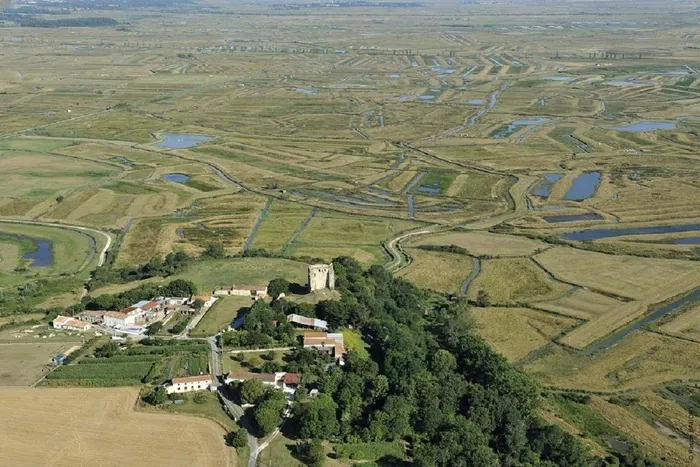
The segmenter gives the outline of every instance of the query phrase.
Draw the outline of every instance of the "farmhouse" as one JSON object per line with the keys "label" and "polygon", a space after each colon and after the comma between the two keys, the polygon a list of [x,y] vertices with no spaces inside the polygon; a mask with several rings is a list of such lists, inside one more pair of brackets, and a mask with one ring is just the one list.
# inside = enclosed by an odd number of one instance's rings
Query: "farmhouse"
{"label": "farmhouse", "polygon": [[59,329],[79,331],[85,331],[91,328],[91,324],[90,323],[78,320],[71,317],[63,316],[59,315],[53,320],[52,324],[54,328]]}
{"label": "farmhouse", "polygon": [[174,378],[164,386],[168,394],[177,393],[181,393],[204,390],[209,390],[212,385],[212,380],[210,375],[207,374],[203,375],[178,378]]}
{"label": "farmhouse", "polygon": [[328,329],[328,324],[326,321],[318,319],[305,317],[300,315],[295,314],[291,314],[287,316],[287,322],[291,323],[298,326],[307,327],[315,329],[327,331]]}
{"label": "farmhouse", "polygon": [[216,289],[213,293],[213,295],[218,296],[249,296],[254,299],[263,298],[267,296],[267,286],[259,286],[235,285],[229,288],[222,288]]}
{"label": "farmhouse", "polygon": [[121,311],[121,312],[112,311],[104,314],[104,325],[110,327],[119,328],[123,328],[135,325],[136,318],[135,314],[131,314],[128,312]]}
{"label": "farmhouse", "polygon": [[344,363],[343,356],[345,352],[343,335],[339,333],[316,332],[310,331],[303,334],[303,347],[314,349],[331,354],[335,359],[338,364],[343,365]]}

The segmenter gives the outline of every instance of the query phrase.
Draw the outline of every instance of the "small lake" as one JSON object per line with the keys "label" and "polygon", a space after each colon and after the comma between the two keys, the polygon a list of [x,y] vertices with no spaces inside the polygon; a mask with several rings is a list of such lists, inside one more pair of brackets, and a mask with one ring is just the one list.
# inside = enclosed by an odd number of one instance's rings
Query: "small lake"
{"label": "small lake", "polygon": [[582,201],[593,196],[601,180],[601,172],[588,172],[580,175],[574,180],[569,190],[563,199],[574,201]]}
{"label": "small lake", "polygon": [[516,120],[502,128],[490,137],[496,139],[502,139],[507,137],[518,131],[521,127],[535,125],[543,123],[550,121],[550,119],[546,117],[537,117],[529,119],[524,119]]}
{"label": "small lake", "polygon": [[422,95],[417,98],[421,101],[431,101],[435,100],[436,96],[432,95]]}
{"label": "small lake", "polygon": [[596,213],[585,213],[583,214],[565,215],[561,215],[543,216],[543,218],[546,222],[551,223],[571,222],[578,221],[601,220],[604,218]]}
{"label": "small lake", "polygon": [[392,79],[400,78],[401,75],[396,73],[392,73],[387,76],[390,78],[394,78]]}
{"label": "small lake", "polygon": [[172,173],[168,174],[164,174],[162,178],[167,181],[175,183],[184,184],[188,183],[191,178],[189,175],[180,173]]}
{"label": "small lake", "polygon": [[33,251],[25,254],[22,258],[24,259],[33,260],[29,267],[48,267],[53,265],[52,243],[50,241],[37,239],[31,239],[34,241],[36,249]]}
{"label": "small lake", "polygon": [[169,149],[181,149],[193,147],[212,140],[215,139],[211,136],[203,135],[172,133],[163,133],[163,141],[156,144],[156,146]]}
{"label": "small lake", "polygon": [[676,124],[673,122],[651,121],[646,121],[642,122],[638,122],[633,124],[614,127],[613,129],[618,131],[627,132],[644,132],[658,130],[671,130],[676,129]]}
{"label": "small lake", "polygon": [[476,98],[474,99],[470,99],[468,102],[469,105],[483,105],[485,100]]}
{"label": "small lake", "polygon": [[559,181],[563,176],[563,174],[551,173],[553,174],[546,174],[542,175],[542,179],[533,187],[532,192],[533,195],[543,198],[548,198],[555,183]]}
{"label": "small lake", "polygon": [[559,236],[567,240],[578,241],[595,240],[622,236],[637,235],[642,235],[665,234],[696,231],[700,231],[700,224],[688,224],[684,225],[661,226],[647,227],[630,228],[614,229],[594,229],[576,232],[566,233]]}
{"label": "small lake", "polygon": [[548,81],[552,81],[563,82],[570,81],[574,79],[574,77],[568,76],[544,76],[546,77],[542,77],[542,80]]}
{"label": "small lake", "polygon": [[437,66],[431,68],[431,71],[442,74],[452,74],[456,72],[457,70],[453,68],[448,68]]}

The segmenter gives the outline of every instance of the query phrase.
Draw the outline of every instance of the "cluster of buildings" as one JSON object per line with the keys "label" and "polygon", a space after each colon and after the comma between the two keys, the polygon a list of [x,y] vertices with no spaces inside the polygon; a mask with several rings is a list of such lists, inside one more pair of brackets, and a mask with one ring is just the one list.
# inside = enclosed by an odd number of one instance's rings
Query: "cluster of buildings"
{"label": "cluster of buildings", "polygon": [[188,313],[193,312],[193,305],[196,300],[201,300],[204,304],[204,308],[210,307],[217,299],[212,296],[194,296],[190,297],[159,297],[152,300],[144,300],[118,311],[86,311],[75,317],[57,316],[52,323],[54,328],[75,331],[86,331],[94,327],[104,330],[108,329],[115,331],[134,334],[142,334],[148,326],[156,322],[161,321],[170,316],[172,312],[177,311]]}
{"label": "cluster of buildings", "polygon": [[225,377],[224,382],[228,384],[235,382],[242,382],[248,380],[258,380],[262,382],[264,386],[281,390],[287,394],[294,394],[300,382],[300,373],[294,373],[283,372],[269,373],[234,372],[233,372],[229,372]]}

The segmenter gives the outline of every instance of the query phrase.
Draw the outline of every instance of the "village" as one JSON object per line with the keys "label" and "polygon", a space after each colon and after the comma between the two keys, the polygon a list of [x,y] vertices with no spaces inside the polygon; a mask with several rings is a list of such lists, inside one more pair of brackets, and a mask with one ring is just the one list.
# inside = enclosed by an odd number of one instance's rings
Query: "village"
{"label": "village", "polygon": [[[58,315],[52,322],[53,329],[71,332],[91,332],[97,335],[110,335],[113,341],[121,342],[128,338],[134,342],[148,337],[149,328],[156,323],[166,324],[177,313],[194,315],[187,327],[172,339],[190,339],[188,334],[218,300],[228,296],[249,297],[252,302],[269,298],[267,285],[234,285],[229,287],[218,287],[209,295],[193,295],[189,297],[156,297],[138,302],[119,311],[86,310],[74,317]],[[300,373],[285,372],[263,373],[236,371],[220,374],[215,344],[212,345],[212,362],[210,370],[201,374],[173,378],[160,386],[170,395],[199,391],[218,391],[223,385],[257,379],[266,387],[283,391],[291,403],[300,381]],[[328,323],[323,320],[292,313],[285,320],[297,330],[301,347],[328,354],[336,365],[344,365],[345,346],[343,333],[330,333]],[[312,293],[336,288],[333,264],[308,266],[308,291]],[[59,365],[65,363],[69,353],[52,356],[52,364]],[[229,332],[239,328],[243,318],[229,324]],[[280,294],[277,299],[284,298],[284,294]],[[215,337],[210,342],[217,342]]]}

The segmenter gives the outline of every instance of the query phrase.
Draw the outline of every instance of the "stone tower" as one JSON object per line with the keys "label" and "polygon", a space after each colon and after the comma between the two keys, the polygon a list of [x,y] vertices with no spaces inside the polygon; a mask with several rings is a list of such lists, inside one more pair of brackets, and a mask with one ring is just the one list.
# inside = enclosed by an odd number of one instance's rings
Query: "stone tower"
{"label": "stone tower", "polygon": [[333,264],[322,264],[310,265],[308,269],[308,283],[310,292],[313,292],[317,290],[327,289],[334,290],[335,284],[335,278]]}

